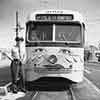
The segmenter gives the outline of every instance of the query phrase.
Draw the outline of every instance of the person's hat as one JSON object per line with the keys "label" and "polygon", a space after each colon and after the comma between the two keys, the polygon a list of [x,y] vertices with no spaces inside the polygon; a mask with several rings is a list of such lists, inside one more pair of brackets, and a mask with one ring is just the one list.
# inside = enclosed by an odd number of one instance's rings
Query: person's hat
{"label": "person's hat", "polygon": [[17,37],[16,36],[15,41],[24,41],[23,37]]}

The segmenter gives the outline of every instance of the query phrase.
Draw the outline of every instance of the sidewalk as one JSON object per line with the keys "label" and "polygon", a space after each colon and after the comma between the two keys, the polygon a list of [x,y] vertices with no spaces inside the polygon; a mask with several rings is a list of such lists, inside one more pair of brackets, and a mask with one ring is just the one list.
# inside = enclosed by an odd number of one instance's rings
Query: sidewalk
{"label": "sidewalk", "polygon": [[96,63],[100,64],[100,62],[99,62],[96,60],[88,60],[90,61],[85,61],[85,63]]}
{"label": "sidewalk", "polygon": [[84,80],[82,83],[74,85],[73,88],[75,95],[77,98],[77,100],[100,100],[100,90],[92,83],[87,79],[85,77]]}

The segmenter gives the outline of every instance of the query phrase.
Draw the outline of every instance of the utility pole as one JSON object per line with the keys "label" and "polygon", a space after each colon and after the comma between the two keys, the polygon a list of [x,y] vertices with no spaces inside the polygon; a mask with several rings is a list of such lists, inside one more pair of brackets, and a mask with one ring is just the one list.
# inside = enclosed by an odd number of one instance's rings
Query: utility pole
{"label": "utility pole", "polygon": [[48,2],[48,0],[40,0],[40,7],[47,8]]}
{"label": "utility pole", "polygon": [[19,19],[18,12],[17,10],[16,12],[16,29],[15,27],[16,32],[16,36],[17,38],[19,36],[19,32],[25,28],[20,26],[22,25],[19,24],[19,20],[18,17]]}
{"label": "utility pole", "polygon": [[57,9],[63,9],[64,7],[64,0],[56,0],[57,4]]}
{"label": "utility pole", "polygon": [[19,32],[18,27],[19,27],[18,22],[18,11],[16,11],[16,36],[17,38],[19,34],[18,30]]}
{"label": "utility pole", "polygon": [[57,1],[57,9],[59,9],[59,5],[60,1],[58,0]]}

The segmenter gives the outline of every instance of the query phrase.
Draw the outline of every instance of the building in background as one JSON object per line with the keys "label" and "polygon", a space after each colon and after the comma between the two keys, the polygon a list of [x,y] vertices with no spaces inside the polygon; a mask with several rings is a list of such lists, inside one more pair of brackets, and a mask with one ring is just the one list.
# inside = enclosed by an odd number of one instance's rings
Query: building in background
{"label": "building in background", "polygon": [[95,53],[97,53],[95,52],[99,50],[96,46],[92,45],[87,45],[89,46],[85,46],[85,51],[84,52],[85,56],[84,54],[84,60],[87,61],[91,61],[95,62],[96,61],[97,63],[98,59],[99,58],[97,58]]}

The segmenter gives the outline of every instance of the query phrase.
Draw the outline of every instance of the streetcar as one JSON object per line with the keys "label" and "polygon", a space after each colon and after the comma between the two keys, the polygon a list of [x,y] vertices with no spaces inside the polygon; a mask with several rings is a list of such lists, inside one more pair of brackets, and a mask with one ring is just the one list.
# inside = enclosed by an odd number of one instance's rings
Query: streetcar
{"label": "streetcar", "polygon": [[[59,79],[64,79],[69,80],[76,83],[79,83],[83,81],[84,63],[84,40],[85,26],[83,18],[81,14],[77,12],[68,10],[55,10],[47,9],[49,10],[44,9],[46,10],[39,10],[35,11],[29,15],[28,19],[26,23],[26,27],[25,44],[26,53],[27,57],[26,56],[25,71],[25,80],[26,86],[28,86],[31,90],[36,84],[40,85],[45,83],[48,82],[51,84],[56,79],[61,78]],[[44,80],[47,82],[39,82],[38,80]],[[55,79],[53,81],[51,78]],[[50,79],[52,80],[50,82],[49,78]]]}

